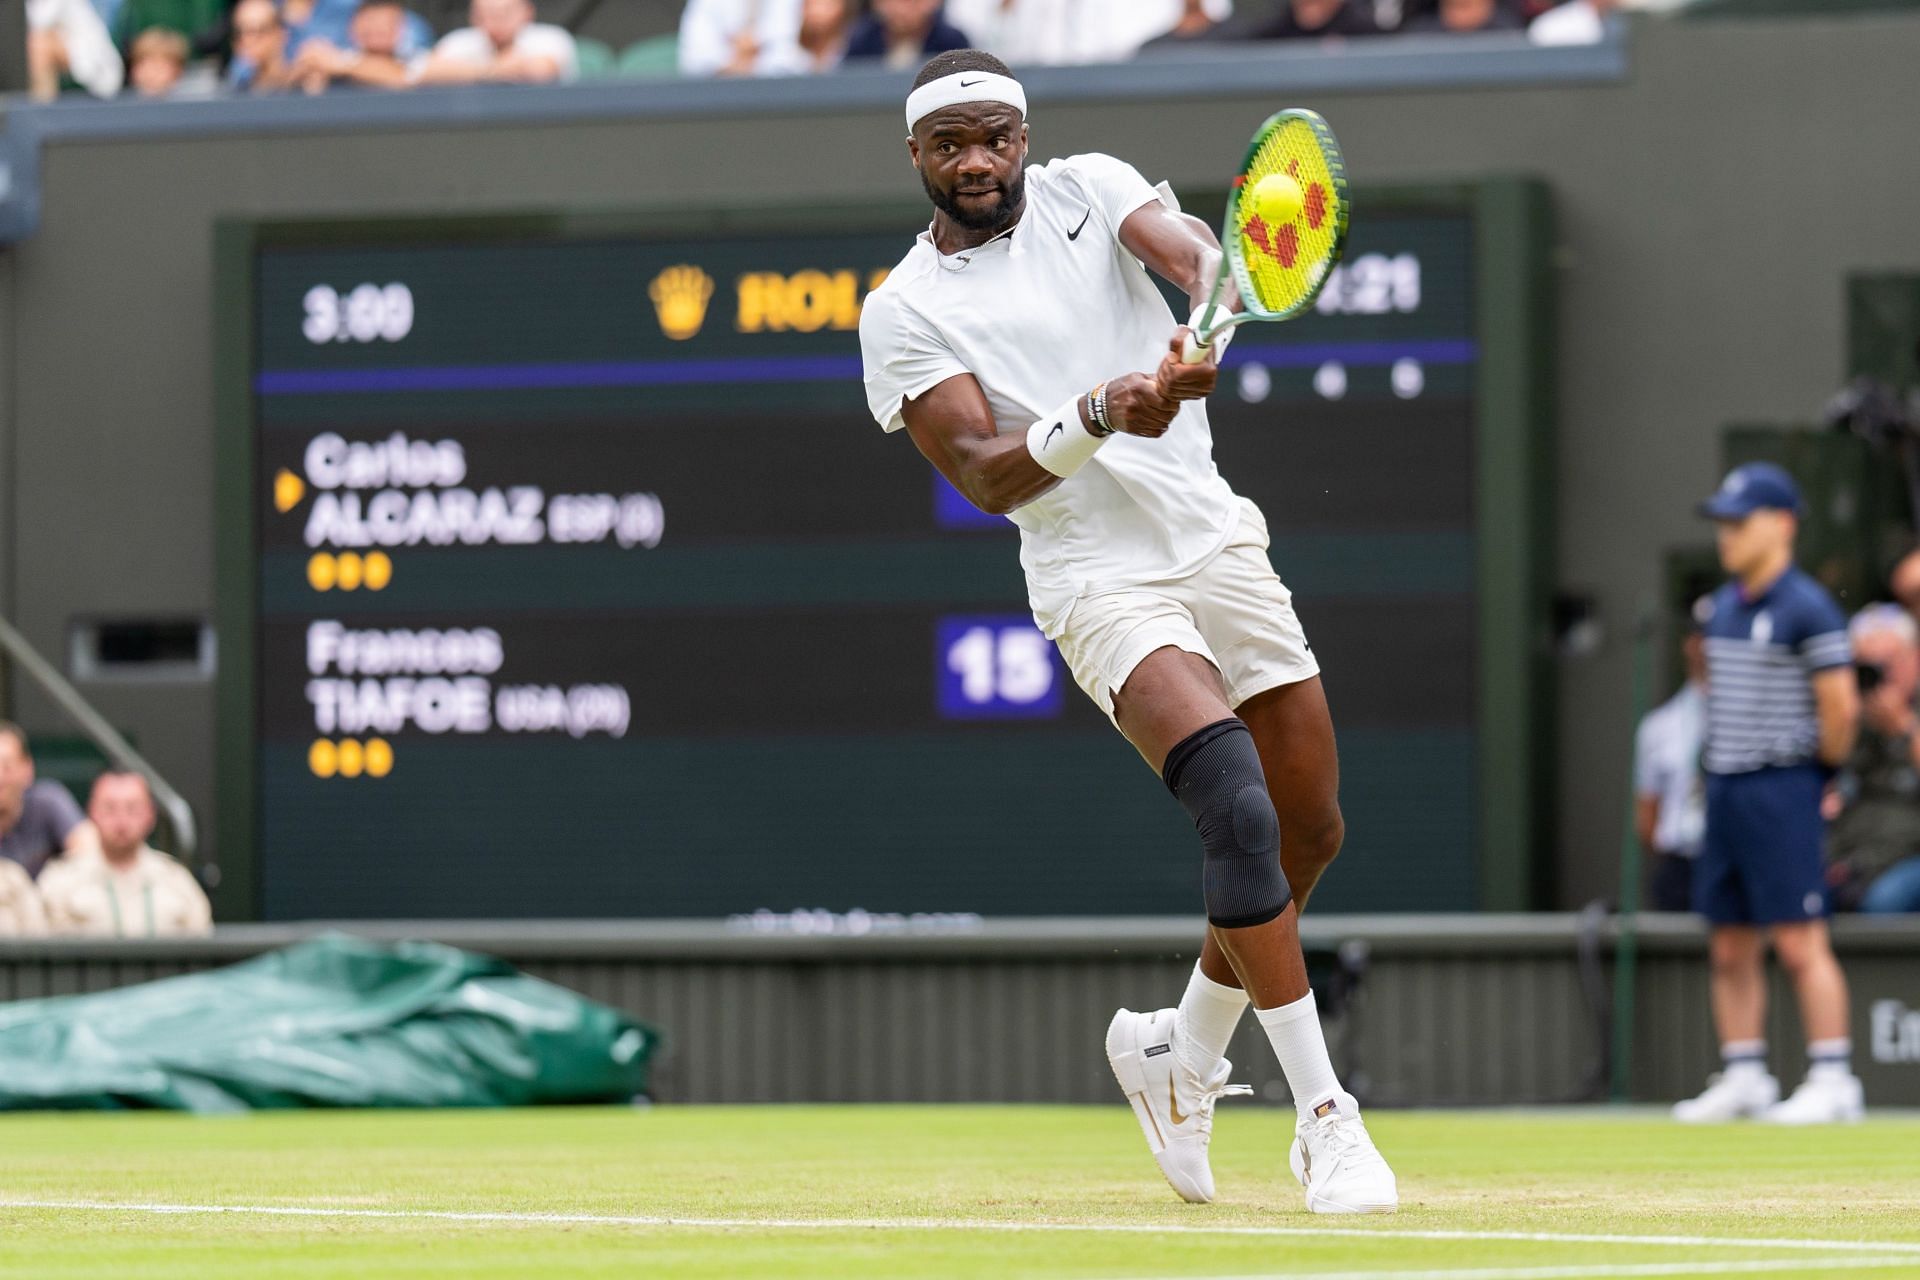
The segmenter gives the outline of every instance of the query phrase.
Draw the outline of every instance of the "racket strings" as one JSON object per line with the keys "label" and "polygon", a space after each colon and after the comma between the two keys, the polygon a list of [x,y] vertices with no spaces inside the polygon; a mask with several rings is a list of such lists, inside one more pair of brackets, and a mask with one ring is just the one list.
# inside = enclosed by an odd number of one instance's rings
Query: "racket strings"
{"label": "racket strings", "polygon": [[1244,300],[1269,315],[1287,314],[1303,305],[1318,289],[1339,253],[1344,215],[1344,184],[1332,174],[1319,134],[1304,121],[1291,118],[1270,131],[1255,148],[1240,191],[1251,190],[1263,177],[1284,173],[1298,182],[1303,198],[1299,213],[1281,225],[1271,226],[1250,209],[1239,209],[1243,285],[1250,285],[1253,296]]}

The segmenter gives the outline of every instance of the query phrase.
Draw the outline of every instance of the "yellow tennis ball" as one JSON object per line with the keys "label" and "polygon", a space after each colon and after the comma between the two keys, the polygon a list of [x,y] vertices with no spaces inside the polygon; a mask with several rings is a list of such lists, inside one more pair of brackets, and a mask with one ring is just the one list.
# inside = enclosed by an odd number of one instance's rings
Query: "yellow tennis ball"
{"label": "yellow tennis ball", "polygon": [[1257,216],[1270,227],[1275,228],[1291,223],[1301,211],[1304,203],[1304,194],[1300,185],[1295,179],[1285,173],[1274,173],[1260,179],[1249,192],[1246,204],[1250,213]]}

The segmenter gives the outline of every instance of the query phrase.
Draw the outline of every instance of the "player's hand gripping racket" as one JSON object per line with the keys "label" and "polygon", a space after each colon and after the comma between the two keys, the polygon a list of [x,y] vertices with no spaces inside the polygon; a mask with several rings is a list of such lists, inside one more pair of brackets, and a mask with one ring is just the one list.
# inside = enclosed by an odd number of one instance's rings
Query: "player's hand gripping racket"
{"label": "player's hand gripping racket", "polygon": [[[1181,357],[1188,364],[1208,358],[1218,337],[1244,322],[1285,320],[1310,307],[1342,256],[1348,228],[1350,207],[1343,160],[1331,129],[1319,114],[1305,109],[1286,109],[1272,116],[1255,132],[1239,175],[1231,184],[1221,238],[1223,252],[1220,273],[1196,331],[1187,337]],[[1236,284],[1244,310],[1227,315],[1219,306],[1230,279]]]}

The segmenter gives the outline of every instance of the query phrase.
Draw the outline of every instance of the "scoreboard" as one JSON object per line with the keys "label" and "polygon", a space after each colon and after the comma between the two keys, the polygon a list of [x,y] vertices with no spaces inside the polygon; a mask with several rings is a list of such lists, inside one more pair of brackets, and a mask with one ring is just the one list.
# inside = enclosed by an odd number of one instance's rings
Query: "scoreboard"
{"label": "scoreboard", "polygon": [[[223,432],[222,862],[245,864],[243,910],[264,918],[710,916],[801,908],[883,913],[1160,914],[1198,910],[1199,848],[1178,805],[1080,690],[1027,613],[1014,527],[968,506],[900,435],[884,435],[865,412],[857,329],[862,302],[909,246],[925,211],[901,208],[799,224],[507,222],[246,227],[226,234],[223,279],[236,286]],[[1210,407],[1221,469],[1267,512],[1277,564],[1320,656],[1340,735],[1349,851],[1315,905],[1368,910],[1472,908],[1479,900],[1482,639],[1478,473],[1484,430],[1476,201],[1443,193],[1368,201],[1363,191],[1347,258],[1311,315],[1241,332]]]}

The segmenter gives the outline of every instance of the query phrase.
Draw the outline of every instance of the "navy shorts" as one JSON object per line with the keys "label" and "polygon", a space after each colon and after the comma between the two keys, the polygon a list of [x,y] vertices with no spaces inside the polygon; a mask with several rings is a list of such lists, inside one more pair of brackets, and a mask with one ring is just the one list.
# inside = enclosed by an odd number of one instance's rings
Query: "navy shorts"
{"label": "navy shorts", "polygon": [[1824,869],[1824,825],[1819,811],[1827,772],[1812,764],[1706,777],[1706,829],[1692,884],[1692,908],[1712,923],[1761,925],[1802,922],[1826,917],[1828,906]]}

